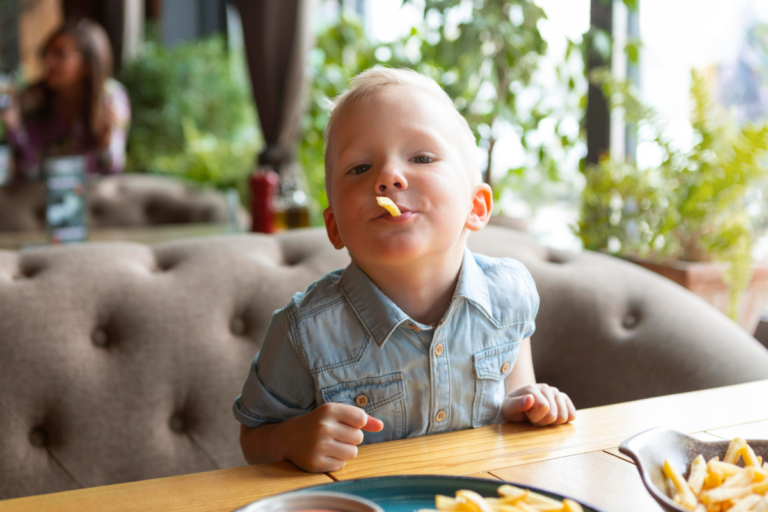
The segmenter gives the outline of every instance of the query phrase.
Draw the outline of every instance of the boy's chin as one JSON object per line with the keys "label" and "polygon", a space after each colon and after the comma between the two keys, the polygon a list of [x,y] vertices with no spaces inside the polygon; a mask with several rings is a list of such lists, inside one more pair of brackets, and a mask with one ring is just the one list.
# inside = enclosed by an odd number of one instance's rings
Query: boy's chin
{"label": "boy's chin", "polygon": [[408,237],[391,240],[383,240],[368,244],[357,251],[352,250],[352,254],[365,254],[364,259],[372,262],[376,262],[387,265],[397,265],[415,261],[429,252],[429,244],[420,239]]}

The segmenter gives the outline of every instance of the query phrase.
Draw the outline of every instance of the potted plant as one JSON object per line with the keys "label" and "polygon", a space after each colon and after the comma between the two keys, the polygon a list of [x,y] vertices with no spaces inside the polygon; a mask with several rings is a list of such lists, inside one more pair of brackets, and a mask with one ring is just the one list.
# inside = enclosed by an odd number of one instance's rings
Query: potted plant
{"label": "potted plant", "polygon": [[613,79],[608,72],[601,71],[591,77],[601,84],[613,107],[622,107],[628,121],[636,124],[644,142],[657,143],[661,156],[660,164],[649,169],[639,169],[634,163],[612,160],[606,156],[596,165],[585,168],[586,185],[583,191],[578,233],[586,249],[605,251],[626,258],[669,278],[684,286],[725,312],[749,332],[754,332],[763,306],[768,298],[768,265],[752,261],[754,233],[747,210],[746,194],[757,186],[768,173],[768,125],[758,126],[750,124],[740,127],[714,105],[704,79],[697,72],[692,72],[691,96],[693,101],[691,120],[694,144],[690,150],[683,150],[671,144],[663,135],[662,124],[654,111],[641,103],[631,85]]}

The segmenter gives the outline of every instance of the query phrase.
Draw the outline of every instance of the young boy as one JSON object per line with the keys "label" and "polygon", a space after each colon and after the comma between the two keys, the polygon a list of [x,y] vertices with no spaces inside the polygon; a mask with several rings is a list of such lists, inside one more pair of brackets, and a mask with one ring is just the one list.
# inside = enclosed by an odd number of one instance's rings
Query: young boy
{"label": "young boy", "polygon": [[[474,255],[465,246],[467,235],[486,226],[492,210],[491,188],[480,180],[474,136],[446,93],[433,80],[411,71],[376,68],[358,75],[336,104],[326,130],[326,185],[329,201],[324,217],[329,239],[336,249],[347,248],[353,263],[322,278],[274,314],[260,354],[255,359],[242,393],[235,401],[234,414],[241,423],[241,447],[248,463],[289,460],[309,472],[338,471],[357,454],[357,445],[451,431],[506,421],[529,421],[538,426],[561,424],[574,420],[575,408],[567,396],[555,388],[535,382],[529,338],[534,331],[539,299],[531,276],[519,261]],[[392,199],[402,214],[396,217],[377,204],[378,197]]]}

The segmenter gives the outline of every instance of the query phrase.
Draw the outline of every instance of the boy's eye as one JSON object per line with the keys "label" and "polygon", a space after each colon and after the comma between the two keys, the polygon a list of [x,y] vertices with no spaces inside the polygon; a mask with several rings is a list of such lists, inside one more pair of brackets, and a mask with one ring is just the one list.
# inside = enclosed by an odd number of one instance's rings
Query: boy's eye
{"label": "boy's eye", "polygon": [[420,164],[428,164],[433,162],[434,160],[430,157],[422,155],[413,158],[409,161]]}
{"label": "boy's eye", "polygon": [[357,175],[361,174],[371,169],[371,165],[365,164],[364,164],[356,166],[349,171],[350,174]]}

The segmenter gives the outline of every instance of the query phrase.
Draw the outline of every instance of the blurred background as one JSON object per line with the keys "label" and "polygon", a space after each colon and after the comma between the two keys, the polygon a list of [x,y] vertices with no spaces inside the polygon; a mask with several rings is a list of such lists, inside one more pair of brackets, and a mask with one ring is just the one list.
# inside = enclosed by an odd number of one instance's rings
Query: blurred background
{"label": "blurred background", "polygon": [[[24,92],[38,83],[49,85],[51,37],[64,23],[88,19],[102,27],[109,39],[114,80],[123,88],[129,107],[124,126],[124,157],[112,157],[112,167],[96,173],[169,177],[224,196],[225,212],[218,216],[168,215],[168,200],[157,199],[148,213],[161,212],[151,224],[229,222],[229,231],[251,228],[260,232],[321,225],[325,198],[322,137],[329,101],[345,89],[349,78],[372,66],[410,67],[433,77],[448,93],[475,133],[484,175],[495,191],[495,223],[530,231],[542,244],[561,249],[602,251],[643,264],[693,289],[685,263],[717,264],[722,289],[698,292],[753,331],[768,294],[766,191],[768,124],[768,1],[756,0],[319,0],[254,1],[187,0],[0,0],[0,79],[10,101],[24,106]],[[0,182],[9,190],[34,177],[23,169],[19,136],[0,126]],[[96,193],[93,229],[113,204]],[[22,210],[20,192],[6,192],[0,199]],[[0,216],[13,216],[0,203]]]}

